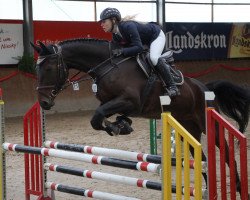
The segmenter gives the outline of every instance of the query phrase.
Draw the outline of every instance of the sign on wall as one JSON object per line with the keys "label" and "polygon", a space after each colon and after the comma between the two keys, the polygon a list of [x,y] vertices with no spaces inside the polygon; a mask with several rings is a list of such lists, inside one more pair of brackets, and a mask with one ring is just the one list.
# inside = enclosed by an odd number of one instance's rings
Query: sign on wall
{"label": "sign on wall", "polygon": [[17,64],[18,62],[18,60],[14,58],[16,58],[23,55],[23,29],[22,24],[0,24],[0,64]]}
{"label": "sign on wall", "polygon": [[235,24],[231,23],[166,23],[166,47],[177,52],[174,56],[176,60],[190,60],[213,59],[239,58],[242,57],[250,57],[250,24],[244,23]]}
{"label": "sign on wall", "polygon": [[92,38],[107,39],[111,39],[111,34],[108,34],[103,31],[100,25],[100,23],[94,22],[72,22],[44,21],[34,21],[34,42],[38,45],[37,40],[41,41],[45,44],[57,43],[64,40],[80,38]]}
{"label": "sign on wall", "polygon": [[229,46],[228,57],[232,58],[245,57],[250,57],[250,24],[238,23],[237,24],[233,24],[232,27],[230,42]]}

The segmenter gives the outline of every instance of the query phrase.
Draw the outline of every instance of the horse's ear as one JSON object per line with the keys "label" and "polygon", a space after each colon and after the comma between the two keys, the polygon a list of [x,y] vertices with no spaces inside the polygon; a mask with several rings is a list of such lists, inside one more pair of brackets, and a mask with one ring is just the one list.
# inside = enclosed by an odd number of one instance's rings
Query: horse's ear
{"label": "horse's ear", "polygon": [[38,41],[39,44],[41,48],[41,51],[42,49],[45,54],[50,54],[50,52],[46,45],[44,44],[40,41]]}
{"label": "horse's ear", "polygon": [[38,42],[42,49],[47,49],[46,45],[44,44],[40,41],[38,41]]}
{"label": "horse's ear", "polygon": [[40,53],[42,49],[37,45],[33,44],[35,43],[30,42],[30,44],[38,54]]}

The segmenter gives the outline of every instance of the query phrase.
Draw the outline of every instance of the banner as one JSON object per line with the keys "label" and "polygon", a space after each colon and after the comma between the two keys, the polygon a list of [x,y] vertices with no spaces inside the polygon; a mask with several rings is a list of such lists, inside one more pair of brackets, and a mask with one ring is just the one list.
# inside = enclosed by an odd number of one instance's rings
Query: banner
{"label": "banner", "polygon": [[34,43],[35,41],[36,45],[38,40],[42,41],[45,44],[57,43],[61,41],[66,40],[80,38],[90,38],[107,39],[111,39],[111,34],[105,33],[98,22],[69,22],[65,21],[61,22],[55,21],[34,21]]}
{"label": "banner", "polygon": [[0,65],[5,64],[17,64],[18,62],[18,60],[14,58],[16,58],[23,55],[23,28],[22,24],[5,24],[1,23],[0,26]]}
{"label": "banner", "polygon": [[223,23],[166,23],[166,48],[168,48],[175,51],[174,58],[177,60],[186,60],[219,59],[247,57],[250,57],[250,24],[246,24],[242,23],[241,24]]}
{"label": "banner", "polygon": [[242,24],[233,24],[232,27],[230,42],[229,46],[228,57],[231,58],[246,57],[250,57],[250,24],[244,24],[240,23]]}

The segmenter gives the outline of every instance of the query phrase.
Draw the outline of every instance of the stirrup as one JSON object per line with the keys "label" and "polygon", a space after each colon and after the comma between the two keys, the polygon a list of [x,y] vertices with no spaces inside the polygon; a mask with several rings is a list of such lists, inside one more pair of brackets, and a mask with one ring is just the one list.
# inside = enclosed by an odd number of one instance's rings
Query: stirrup
{"label": "stirrup", "polygon": [[173,97],[179,95],[180,95],[179,89],[175,86],[171,86],[173,87],[168,87],[170,88],[166,89],[166,93],[163,94],[165,95],[169,95],[167,96]]}

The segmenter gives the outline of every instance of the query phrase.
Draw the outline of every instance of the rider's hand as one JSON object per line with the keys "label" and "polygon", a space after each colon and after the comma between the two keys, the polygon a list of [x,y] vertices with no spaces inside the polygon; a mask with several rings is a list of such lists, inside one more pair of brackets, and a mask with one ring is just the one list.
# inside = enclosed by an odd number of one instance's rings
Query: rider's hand
{"label": "rider's hand", "polygon": [[113,56],[117,57],[121,55],[122,53],[122,49],[116,49],[112,50],[112,52]]}

